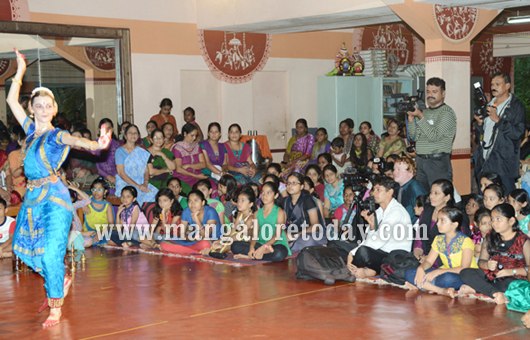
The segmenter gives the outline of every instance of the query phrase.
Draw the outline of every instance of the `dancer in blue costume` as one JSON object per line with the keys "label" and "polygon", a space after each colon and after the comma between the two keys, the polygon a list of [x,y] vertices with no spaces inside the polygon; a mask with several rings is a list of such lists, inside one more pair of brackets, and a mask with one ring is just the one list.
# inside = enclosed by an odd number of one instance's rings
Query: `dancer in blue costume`
{"label": "dancer in blue costume", "polygon": [[13,244],[13,250],[20,259],[43,277],[47,298],[41,311],[50,306],[50,314],[43,324],[44,328],[56,325],[60,322],[62,304],[71,282],[71,278],[65,276],[64,259],[69,231],[73,215],[73,210],[68,189],[60,179],[57,173],[67,156],[71,146],[91,150],[104,149],[110,144],[110,135],[102,129],[100,138],[97,142],[71,136],[68,132],[53,127],[51,123],[58,110],[53,93],[47,88],[39,87],[32,92],[29,110],[34,116],[35,122],[29,118],[18,101],[20,89],[26,68],[24,57],[19,51],[15,50],[18,64],[17,73],[13,78],[7,101],[14,115],[25,131],[27,136],[25,149],[24,168],[27,180],[27,189],[25,198],[17,218],[17,224]]}

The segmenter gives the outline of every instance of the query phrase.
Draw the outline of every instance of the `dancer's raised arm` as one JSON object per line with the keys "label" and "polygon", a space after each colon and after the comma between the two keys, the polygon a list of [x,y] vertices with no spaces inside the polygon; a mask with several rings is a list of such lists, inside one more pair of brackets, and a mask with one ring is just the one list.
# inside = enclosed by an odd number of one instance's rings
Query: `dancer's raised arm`
{"label": "dancer's raised arm", "polygon": [[27,116],[25,111],[19,102],[19,97],[20,89],[22,85],[22,80],[26,70],[26,62],[23,54],[21,54],[16,48],[15,51],[17,58],[17,70],[16,74],[12,79],[12,85],[9,92],[6,100],[12,112],[19,123],[22,127]]}

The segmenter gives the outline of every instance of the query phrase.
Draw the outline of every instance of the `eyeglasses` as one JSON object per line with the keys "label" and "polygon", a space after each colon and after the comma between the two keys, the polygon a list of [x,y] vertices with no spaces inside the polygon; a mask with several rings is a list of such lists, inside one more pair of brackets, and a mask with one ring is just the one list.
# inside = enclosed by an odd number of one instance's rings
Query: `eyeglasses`
{"label": "eyeglasses", "polygon": [[287,182],[286,185],[288,186],[301,185],[301,183],[299,182]]}
{"label": "eyeglasses", "polygon": [[103,188],[92,188],[91,191],[94,192],[104,192],[105,189]]}

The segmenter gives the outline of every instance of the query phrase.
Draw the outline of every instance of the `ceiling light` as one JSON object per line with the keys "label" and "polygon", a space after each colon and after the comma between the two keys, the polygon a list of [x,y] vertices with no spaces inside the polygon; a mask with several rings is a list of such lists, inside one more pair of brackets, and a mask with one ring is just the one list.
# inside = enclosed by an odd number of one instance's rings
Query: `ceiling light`
{"label": "ceiling light", "polygon": [[526,15],[528,16],[522,16],[508,17],[507,19],[507,23],[510,24],[511,24],[530,23],[530,15]]}

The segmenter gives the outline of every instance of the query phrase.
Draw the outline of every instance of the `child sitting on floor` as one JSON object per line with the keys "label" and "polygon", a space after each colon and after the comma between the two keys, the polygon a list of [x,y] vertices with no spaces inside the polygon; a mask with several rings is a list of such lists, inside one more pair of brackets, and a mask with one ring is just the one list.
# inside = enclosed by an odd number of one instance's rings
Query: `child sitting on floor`
{"label": "child sitting on floor", "polygon": [[[285,212],[275,204],[275,200],[279,197],[279,192],[278,187],[273,183],[267,182],[263,184],[261,198],[264,206],[256,213],[258,230],[252,233],[252,238],[250,242],[238,241],[234,242],[231,248],[233,253],[245,255],[250,259],[277,262],[282,261],[288,256],[292,254],[288,244],[286,235],[282,228],[286,220]],[[243,202],[242,208],[246,207],[246,201],[251,202],[252,198],[246,193],[242,191],[238,198],[238,208],[241,198]],[[244,212],[241,217],[245,217]]]}
{"label": "child sitting on floor", "polygon": [[[455,208],[444,207],[438,213],[437,227],[441,235],[436,236],[433,241],[431,250],[423,262],[418,268],[407,270],[405,276],[406,281],[405,286],[411,290],[419,288],[428,291],[449,296],[453,299],[456,295],[456,290],[460,289],[463,283],[459,275],[460,271],[466,268],[478,268],[473,256],[474,245],[471,239],[463,234],[460,229],[464,217],[461,211]],[[435,269],[431,268],[439,256],[443,265],[439,268]]]}
{"label": "child sitting on floor", "polygon": [[530,265],[530,241],[526,235],[518,228],[518,223],[515,216],[515,209],[505,202],[494,207],[491,213],[492,225],[493,229],[487,236],[484,241],[478,263],[481,269],[463,269],[460,275],[462,280],[465,284],[461,288],[458,294],[472,294],[476,292],[486,295],[494,299],[497,304],[505,304],[507,300],[504,294],[511,282],[520,279],[524,279],[528,280],[530,275],[526,270]]}
{"label": "child sitting on floor", "polygon": [[[182,209],[180,205],[177,201],[171,189],[165,188],[159,191],[156,196],[156,204],[153,210],[154,212],[154,218],[152,223],[155,227],[154,236],[155,234],[155,240],[160,240],[167,239],[173,235],[166,233],[172,229],[170,228],[179,225],[181,220]],[[151,242],[151,248],[159,248],[159,246]]]}
{"label": "child sitting on floor", "polygon": [[90,204],[83,208],[84,214],[84,223],[82,232],[84,236],[88,236],[92,238],[92,245],[103,245],[107,241],[103,238],[99,239],[98,230],[102,236],[101,231],[103,227],[110,224],[114,224],[114,214],[112,205],[105,199],[109,190],[107,181],[103,177],[99,177],[92,182],[90,189],[92,195]]}
{"label": "child sitting on floor", "polygon": [[492,229],[491,222],[491,216],[490,211],[486,208],[481,208],[474,214],[475,218],[474,224],[475,226],[472,232],[472,239],[475,245],[474,255],[477,260],[479,258],[484,238],[487,236]]}
{"label": "child sitting on floor", "polygon": [[225,217],[225,208],[222,202],[217,199],[211,198],[212,190],[213,192],[211,183],[209,179],[201,179],[193,186],[193,190],[198,190],[202,192],[207,200],[207,204],[211,207],[215,209],[219,216],[219,221],[224,221]]}
{"label": "child sitting on floor", "polygon": [[519,227],[524,234],[530,236],[529,228],[530,216],[530,211],[529,196],[527,192],[522,189],[515,189],[509,194],[508,199],[509,204],[513,206],[515,210],[518,223]]}
{"label": "child sitting on floor", "polygon": [[16,220],[11,217],[6,215],[7,203],[4,199],[0,198],[0,259],[12,257],[12,237],[14,233],[16,225]]}
{"label": "child sitting on floor", "polygon": [[142,232],[144,228],[149,228],[150,226],[136,199],[137,197],[137,191],[135,187],[131,186],[127,186],[122,189],[120,200],[121,199],[122,204],[118,207],[116,225],[117,229],[113,230],[111,236],[110,245],[116,245],[124,248],[128,248],[133,245],[140,245],[141,243],[140,232]]}

